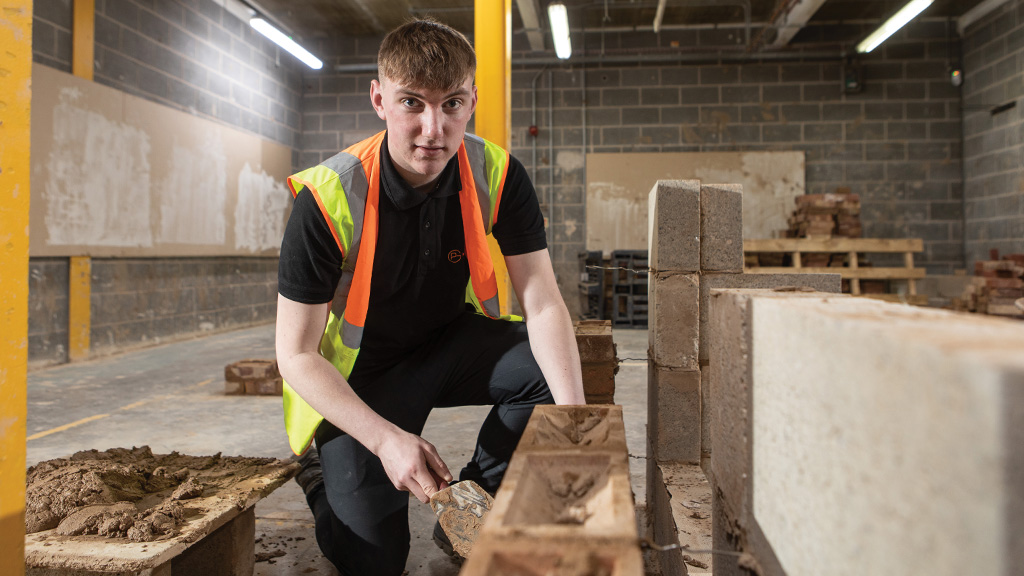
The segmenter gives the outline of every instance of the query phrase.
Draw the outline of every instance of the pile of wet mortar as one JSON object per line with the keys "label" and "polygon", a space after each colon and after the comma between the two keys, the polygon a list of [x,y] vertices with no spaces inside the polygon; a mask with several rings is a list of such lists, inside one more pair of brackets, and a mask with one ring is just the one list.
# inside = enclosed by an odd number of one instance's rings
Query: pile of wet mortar
{"label": "pile of wet mortar", "polygon": [[287,478],[295,473],[298,465],[272,458],[181,455],[175,452],[163,455],[153,454],[148,446],[134,448],[116,448],[101,452],[94,450],[78,452],[70,457],[45,461],[29,468],[27,472],[26,508],[26,534],[52,530],[49,538],[67,538],[88,536],[137,542],[157,541],[175,537],[191,519],[199,518],[214,505],[226,500],[233,502],[240,510],[251,503],[253,494],[263,494],[268,480]]}

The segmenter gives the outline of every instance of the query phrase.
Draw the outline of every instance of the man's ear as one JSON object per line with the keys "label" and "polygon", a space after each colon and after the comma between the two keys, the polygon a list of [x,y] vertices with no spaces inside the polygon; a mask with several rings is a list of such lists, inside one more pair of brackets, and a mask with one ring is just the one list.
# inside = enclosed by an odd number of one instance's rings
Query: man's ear
{"label": "man's ear", "polygon": [[470,110],[471,115],[475,112],[475,108],[477,103],[478,96],[477,91],[477,87],[474,83],[472,87]]}
{"label": "man's ear", "polygon": [[380,82],[376,79],[371,80],[370,90],[371,104],[377,113],[379,118],[386,121],[386,115],[383,103],[384,94],[383,93],[383,88]]}

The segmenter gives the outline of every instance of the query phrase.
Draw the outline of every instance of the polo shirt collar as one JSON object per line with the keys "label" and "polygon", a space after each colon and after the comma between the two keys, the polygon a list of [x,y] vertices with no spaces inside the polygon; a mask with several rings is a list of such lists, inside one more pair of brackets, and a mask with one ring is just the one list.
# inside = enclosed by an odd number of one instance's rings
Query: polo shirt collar
{"label": "polo shirt collar", "polygon": [[387,134],[381,143],[381,183],[385,193],[399,210],[405,210],[420,206],[428,197],[435,198],[445,197],[456,194],[461,191],[461,182],[458,176],[457,155],[452,158],[439,176],[438,183],[434,190],[427,194],[419,193],[405,181],[398,172],[391,159],[387,144]]}

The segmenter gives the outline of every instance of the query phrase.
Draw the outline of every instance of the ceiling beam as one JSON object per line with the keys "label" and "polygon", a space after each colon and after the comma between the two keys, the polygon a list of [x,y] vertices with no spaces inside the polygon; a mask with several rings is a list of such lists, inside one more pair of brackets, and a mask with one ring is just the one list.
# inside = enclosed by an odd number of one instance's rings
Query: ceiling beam
{"label": "ceiling beam", "polygon": [[769,49],[777,49],[786,46],[799,31],[806,25],[817,10],[823,5],[826,0],[796,0],[791,2],[788,10],[777,18],[774,24],[777,34],[774,40],[765,47]]}
{"label": "ceiling beam", "polygon": [[543,35],[543,31],[540,25],[539,14],[540,12],[538,0],[516,0],[516,4],[520,14],[530,47],[531,51],[538,52],[545,50]]}

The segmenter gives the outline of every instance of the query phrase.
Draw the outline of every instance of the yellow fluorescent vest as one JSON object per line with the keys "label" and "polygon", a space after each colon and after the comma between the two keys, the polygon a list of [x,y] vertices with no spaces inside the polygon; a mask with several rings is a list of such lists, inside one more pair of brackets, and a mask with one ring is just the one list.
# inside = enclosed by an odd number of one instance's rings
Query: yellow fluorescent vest
{"label": "yellow fluorescent vest", "polygon": [[[350,375],[359,351],[369,301],[370,283],[377,238],[380,171],[380,148],[386,132],[380,132],[313,167],[289,177],[288,184],[294,197],[306,189],[313,195],[343,256],[342,274],[332,301],[325,331],[320,344],[320,353],[347,379]],[[518,319],[499,315],[496,280],[486,238],[496,220],[509,160],[508,151],[481,138],[467,134],[457,153],[461,183],[460,202],[471,279],[467,286],[466,299],[481,313],[493,318]],[[323,417],[307,403],[285,382],[283,396],[285,425],[292,451],[300,455],[308,448]]]}

